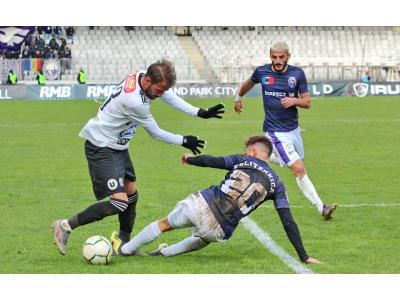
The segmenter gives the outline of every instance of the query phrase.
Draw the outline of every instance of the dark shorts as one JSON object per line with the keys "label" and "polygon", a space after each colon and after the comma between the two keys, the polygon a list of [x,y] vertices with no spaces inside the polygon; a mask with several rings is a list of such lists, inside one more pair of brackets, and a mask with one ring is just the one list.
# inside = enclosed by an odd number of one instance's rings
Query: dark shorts
{"label": "dark shorts", "polygon": [[136,181],[136,178],[134,169],[128,150],[117,150],[106,147],[98,147],[87,141],[85,143],[85,152],[88,163],[89,171],[91,178],[94,193],[98,201],[112,194],[120,192],[125,192],[124,183],[124,179],[131,181]]}

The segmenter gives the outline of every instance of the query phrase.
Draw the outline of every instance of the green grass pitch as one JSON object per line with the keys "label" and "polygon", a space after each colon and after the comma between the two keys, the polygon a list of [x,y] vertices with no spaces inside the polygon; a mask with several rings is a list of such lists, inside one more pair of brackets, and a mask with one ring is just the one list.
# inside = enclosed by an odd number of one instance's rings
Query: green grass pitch
{"label": "green grass pitch", "polygon": [[[112,231],[118,229],[117,217],[111,217],[78,229],[70,236],[68,256],[60,256],[53,244],[50,226],[55,219],[71,216],[93,203],[94,199],[83,149],[83,141],[77,134],[87,120],[96,114],[99,104],[92,101],[0,101],[0,273],[240,273],[294,273],[291,269],[269,252],[240,224],[231,240],[222,244],[214,244],[200,251],[172,258],[154,257],[115,257],[108,266],[94,266],[85,262],[81,254],[82,245],[90,235],[103,235],[108,237]],[[285,181],[294,217],[300,229],[305,246],[309,254],[321,260],[324,264],[309,267],[316,273],[399,273],[400,202],[399,198],[400,100],[395,97],[371,97],[362,99],[350,98],[327,98],[315,99],[310,110],[300,110],[300,124],[302,128],[308,173],[323,201],[340,203],[332,221],[325,222],[298,189],[294,178],[288,169],[272,166]],[[182,165],[179,160],[185,149],[153,140],[140,128],[130,145],[130,151],[138,178],[139,199],[135,233],[154,220],[167,214],[186,195],[221,181],[225,171]],[[263,109],[261,99],[244,99],[244,113],[238,117],[234,112],[231,98],[222,101],[227,106],[223,120],[206,120],[190,117],[169,107],[160,100],[154,102],[152,112],[161,128],[177,133],[198,135],[208,141],[204,154],[222,155],[243,152],[243,141],[248,135],[262,134]],[[276,212],[268,202],[251,215],[252,219],[291,255],[297,257],[283,230]],[[187,229],[164,234],[157,242],[145,248],[149,250],[162,242],[172,243],[189,235]],[[217,99],[187,99],[194,105],[208,107],[222,100]]]}

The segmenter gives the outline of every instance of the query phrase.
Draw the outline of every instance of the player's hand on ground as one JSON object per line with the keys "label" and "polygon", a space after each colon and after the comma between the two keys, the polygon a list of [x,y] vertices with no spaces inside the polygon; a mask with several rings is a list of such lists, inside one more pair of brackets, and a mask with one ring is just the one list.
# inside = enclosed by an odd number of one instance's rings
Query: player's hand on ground
{"label": "player's hand on ground", "polygon": [[182,164],[187,164],[187,160],[189,157],[193,157],[194,155],[191,153],[186,153],[181,156],[181,160]]}
{"label": "player's hand on ground", "polygon": [[183,139],[182,146],[189,149],[193,152],[194,155],[202,153],[201,152],[199,148],[204,148],[204,147],[206,143],[204,140],[200,140],[198,137],[189,135],[190,136],[184,136]]}
{"label": "player's hand on ground", "polygon": [[288,108],[294,106],[298,105],[297,104],[297,98],[292,98],[286,97],[282,99],[281,98],[281,103],[284,108]]}
{"label": "player's hand on ground", "polygon": [[217,118],[221,119],[223,117],[220,115],[226,112],[222,109],[224,109],[224,105],[221,103],[219,104],[214,106],[207,109],[204,109],[200,108],[197,115],[202,118],[206,119],[213,118]]}
{"label": "player's hand on ground", "polygon": [[234,109],[237,114],[240,114],[242,110],[243,105],[242,102],[243,101],[235,101],[234,104]]}
{"label": "player's hand on ground", "polygon": [[321,263],[318,259],[310,257],[305,261],[303,261],[307,264],[321,264]]}

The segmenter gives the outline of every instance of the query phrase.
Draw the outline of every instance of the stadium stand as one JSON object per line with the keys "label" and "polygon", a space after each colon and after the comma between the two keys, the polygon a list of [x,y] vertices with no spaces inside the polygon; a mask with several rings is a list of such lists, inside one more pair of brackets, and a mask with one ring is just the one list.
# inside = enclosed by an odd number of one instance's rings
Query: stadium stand
{"label": "stadium stand", "polygon": [[[151,63],[163,57],[174,62],[179,82],[204,82],[239,83],[248,78],[256,66],[269,62],[268,48],[275,42],[284,40],[288,43],[292,53],[290,63],[303,67],[309,81],[358,80],[367,69],[373,81],[400,81],[400,27],[352,27],[334,26],[285,27],[281,26],[271,27],[210,27],[152,27],[91,27],[74,27],[73,44],[69,38],[67,47],[71,48],[72,58],[64,58],[60,60],[62,72],[59,80],[75,82],[80,67],[88,71],[88,82],[116,82],[125,74],[135,69],[144,69]],[[11,68],[17,71],[19,79],[33,80],[36,69],[40,69],[43,63],[32,58],[28,67],[34,71],[28,76],[26,60],[19,60],[2,58],[0,62],[0,72],[7,72]]]}
{"label": "stadium stand", "polygon": [[204,27],[200,29],[193,27],[191,31],[194,39],[214,71],[220,82],[240,82],[244,78],[248,78],[255,66],[269,61],[268,56],[268,47],[277,41],[287,41],[293,54],[290,63],[303,67],[309,80],[313,81],[324,80],[357,80],[362,72],[368,67],[374,81],[385,80],[392,69],[398,70],[398,64],[400,60],[400,31],[398,27],[311,27],[260,27],[256,28],[240,27]]}
{"label": "stadium stand", "polygon": [[[200,80],[199,75],[191,62],[180,45],[176,35],[169,28],[161,27],[135,27],[129,30],[123,27],[96,27],[90,31],[88,27],[76,27],[74,42],[72,46],[73,58],[72,74],[76,74],[81,66],[88,71],[90,81],[103,82],[112,82],[120,79],[122,75],[136,69],[145,69],[148,65],[162,57],[167,58],[174,62],[178,79],[197,81]],[[73,79],[75,75],[65,76],[65,79]]]}

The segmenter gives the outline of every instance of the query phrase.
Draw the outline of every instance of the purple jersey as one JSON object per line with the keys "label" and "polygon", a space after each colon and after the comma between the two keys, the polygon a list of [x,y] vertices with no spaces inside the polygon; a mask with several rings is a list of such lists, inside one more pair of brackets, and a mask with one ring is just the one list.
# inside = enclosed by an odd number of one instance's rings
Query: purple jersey
{"label": "purple jersey", "polygon": [[274,72],[271,68],[272,64],[267,64],[263,66],[257,67],[251,77],[252,82],[256,84],[261,82],[262,88],[265,117],[263,127],[264,132],[287,132],[296,129],[298,126],[298,114],[297,107],[284,108],[281,104],[281,99],[288,97],[293,97],[298,98],[300,93],[301,94],[308,92],[308,88],[306,79],[303,69],[289,65],[286,71],[282,73]]}
{"label": "purple jersey", "polygon": [[200,192],[208,204],[217,220],[221,226],[225,234],[225,238],[229,239],[237,226],[239,221],[254,210],[262,203],[270,199],[274,201],[275,208],[289,208],[289,205],[284,184],[279,179],[275,173],[266,162],[250,156],[239,154],[224,157],[225,163],[225,168],[229,170],[224,179],[218,187],[214,185]]}

